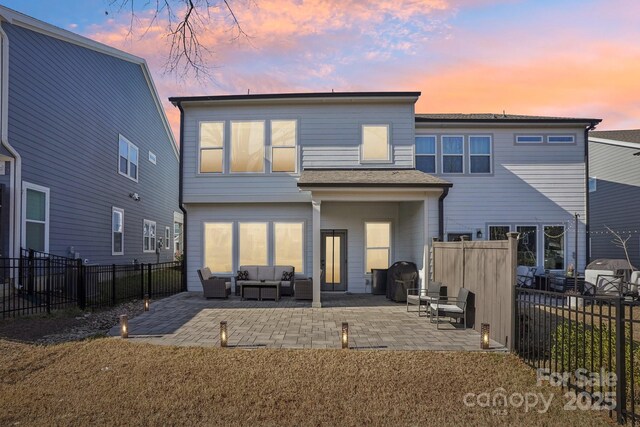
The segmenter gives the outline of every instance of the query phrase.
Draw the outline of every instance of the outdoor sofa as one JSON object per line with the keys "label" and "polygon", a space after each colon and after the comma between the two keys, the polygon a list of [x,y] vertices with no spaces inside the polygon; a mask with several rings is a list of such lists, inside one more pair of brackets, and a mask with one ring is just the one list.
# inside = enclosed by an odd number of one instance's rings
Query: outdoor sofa
{"label": "outdoor sofa", "polygon": [[[293,295],[295,280],[295,270],[293,266],[271,266],[241,265],[238,270],[238,274],[235,279],[236,283],[236,288],[241,290],[243,286],[247,285],[252,286],[260,286],[260,284],[279,284],[279,296],[289,296]],[[288,278],[290,280],[284,280]]]}

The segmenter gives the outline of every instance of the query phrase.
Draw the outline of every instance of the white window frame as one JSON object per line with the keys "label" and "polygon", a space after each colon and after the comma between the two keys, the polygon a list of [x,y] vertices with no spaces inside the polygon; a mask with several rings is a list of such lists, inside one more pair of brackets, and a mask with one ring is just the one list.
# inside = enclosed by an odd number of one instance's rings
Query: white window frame
{"label": "white window frame", "polygon": [[597,177],[593,176],[595,177],[589,177],[588,180],[588,192],[591,193],[592,193],[597,191]]}
{"label": "white window frame", "polygon": [[[487,175],[493,173],[493,139],[491,135],[483,135],[478,134],[478,135],[468,135],[469,153],[469,173],[475,175]],[[472,154],[471,145],[471,138],[489,138],[489,154]],[[473,172],[471,166],[471,157],[482,157],[487,155],[489,158],[489,172]]]}
{"label": "white window frame", "polygon": [[489,224],[487,227],[487,235],[486,240],[488,241],[492,241],[491,238],[491,228],[494,227],[504,227],[508,228],[508,232],[511,232],[511,225],[509,224]]}
{"label": "white window frame", "polygon": [[[547,135],[546,140],[548,144],[575,144],[576,140],[575,135],[571,134],[556,134],[552,135]],[[571,141],[551,141],[551,138],[571,138]]]}
{"label": "white window frame", "polygon": [[[440,160],[441,158],[440,166],[441,174],[452,175],[461,175],[465,174],[466,169],[465,165],[466,151],[465,143],[465,139],[464,135],[450,135],[440,135]],[[462,138],[462,147],[463,149],[461,154],[444,154],[444,137],[451,138]],[[446,172],[444,166],[444,156],[460,156],[462,159],[462,172]]]}
{"label": "white window frame", "polygon": [[[239,250],[236,254],[237,240],[239,240],[239,227],[235,221],[205,221],[202,225],[202,256],[202,267],[210,267],[206,265],[206,230],[208,224],[216,224],[231,225],[231,243],[230,247],[231,255],[231,271],[216,271],[212,270],[212,274],[233,275],[239,266],[238,264],[239,258]],[[184,227],[182,232],[184,236]],[[184,245],[184,237],[183,239],[183,247]],[[182,252],[184,254],[184,246]]]}
{"label": "white window frame", "polygon": [[[365,242],[364,247],[364,260],[363,269],[366,275],[371,275],[371,272],[366,270],[368,262],[367,263],[368,251],[370,249],[388,249],[388,264],[389,266],[393,257],[393,225],[391,220],[369,220],[364,222],[364,238]],[[367,240],[367,224],[389,224],[389,247],[369,247]]]}
{"label": "white window frame", "polygon": [[237,234],[234,234],[234,238],[237,238],[238,256],[237,260],[238,266],[242,265],[241,257],[242,255],[242,246],[240,241],[241,237],[241,224],[264,224],[265,226],[266,257],[266,266],[269,266],[271,261],[272,257],[270,257],[270,221],[251,220],[247,221],[237,221]]}
{"label": "white window frame", "polygon": [[171,237],[171,230],[169,226],[165,226],[165,250],[170,250],[172,245],[170,245]]}
{"label": "white window frame", "polygon": [[[417,170],[417,157],[434,157],[434,171],[430,173],[437,174],[438,172],[438,164],[437,160],[438,146],[438,139],[437,135],[416,134],[414,138],[414,149],[415,167]],[[434,154],[421,154],[417,153],[417,148],[416,139],[421,137],[425,137],[434,138]],[[424,173],[429,173],[428,171]]]}
{"label": "white window frame", "polygon": [[271,222],[272,237],[271,254],[268,258],[272,259],[273,265],[276,265],[276,249],[277,251],[276,243],[276,224],[302,224],[302,245],[301,249],[302,257],[302,271],[295,271],[295,273],[299,273],[304,274],[305,270],[306,259],[305,254],[305,245],[306,241],[305,237],[306,231],[306,221],[284,221],[276,220]]}
{"label": "white window frame", "polygon": [[[197,174],[204,175],[219,175],[225,173],[225,162],[226,122],[224,121],[198,121],[198,142],[197,165]],[[202,148],[201,143],[201,130],[202,124],[207,123],[213,123],[222,125],[222,147],[208,147]],[[222,168],[221,172],[201,172],[201,158],[203,150],[220,150],[222,159]]]}
{"label": "white window frame", "polygon": [[[515,139],[516,144],[540,144],[544,143],[544,139],[543,135],[539,135],[530,134],[526,135],[516,135],[516,141]],[[520,141],[520,138],[539,138],[539,141]]]}
{"label": "white window frame", "polygon": [[[124,255],[124,251],[125,247],[124,242],[125,237],[124,220],[124,209],[112,206],[112,214],[111,220],[112,218],[111,229],[111,242],[112,256],[117,256]],[[119,252],[114,251],[114,245],[115,241],[114,236],[115,232],[113,230],[113,214],[116,212],[120,213],[121,217],[122,229],[122,250]]]}
{"label": "white window frame", "polygon": [[[360,164],[371,164],[392,163],[392,150],[391,131],[390,124],[386,123],[367,123],[361,125],[361,140],[359,153],[360,159]],[[386,159],[371,159],[373,160],[364,159],[364,131],[365,127],[386,127],[387,131],[387,155]]]}
{"label": "white window frame", "polygon": [[[119,133],[118,146],[118,154],[117,169],[119,174],[128,178],[136,182],[140,181],[139,180],[140,170],[140,153],[139,148],[125,137]],[[127,173],[123,173],[120,169],[120,156],[119,147],[121,140],[128,144],[127,159]],[[137,153],[137,163],[135,163],[137,171],[136,177],[135,178],[131,176],[131,164],[130,153],[131,149],[135,149]]]}
{"label": "white window frame", "polygon": [[[155,221],[144,219],[143,222],[143,253],[155,253],[157,242],[157,225]],[[149,224],[149,225],[153,224],[155,232],[155,236],[151,238],[151,234],[149,234],[150,249],[145,249],[145,242],[144,229],[147,224]],[[151,231],[151,227],[149,227],[149,231]]]}
{"label": "white window frame", "polygon": [[549,269],[552,271],[565,271],[567,266],[567,242],[568,244],[567,237],[567,228],[565,224],[544,224],[541,226],[542,230],[542,234],[543,240],[541,248],[542,256],[542,264],[538,264],[546,269],[545,265],[545,248],[547,236],[545,231],[545,227],[562,227],[563,231],[563,237],[562,235],[563,243],[563,250],[564,254],[563,265],[562,269]]}
{"label": "white window frame", "polygon": [[[265,152],[269,152],[270,156],[270,172],[276,174],[295,174],[299,173],[299,169],[298,162],[299,158],[298,127],[298,119],[274,119],[269,121],[269,149]],[[294,146],[273,146],[273,130],[272,123],[275,122],[284,122],[291,121],[295,123]],[[292,171],[273,171],[273,153],[279,149],[290,149],[293,148],[295,153],[294,170]]]}
{"label": "white window frame", "polygon": [[39,192],[45,193],[45,219],[44,224],[45,225],[44,238],[44,252],[49,253],[49,240],[50,218],[50,189],[46,187],[24,181],[22,183],[23,188],[22,207],[22,223],[21,246],[26,249],[26,227],[27,221],[31,222],[42,223],[42,221],[30,220],[26,219],[27,207],[27,191],[28,189]]}
{"label": "white window frame", "polygon": [[155,165],[157,164],[157,158],[156,154],[151,151],[149,151],[148,156],[150,162]]}
{"label": "white window frame", "polygon": [[[267,152],[266,139],[267,137],[266,120],[261,120],[257,119],[255,120],[250,119],[246,120],[231,120],[229,126],[229,149],[230,153],[229,158],[229,174],[251,174],[255,175],[260,174],[265,174],[266,170],[266,165],[265,167]],[[254,122],[263,124],[263,136],[262,145],[263,149],[262,164],[262,170],[257,172],[249,171],[233,171],[233,131],[232,131],[234,123],[252,123]]]}

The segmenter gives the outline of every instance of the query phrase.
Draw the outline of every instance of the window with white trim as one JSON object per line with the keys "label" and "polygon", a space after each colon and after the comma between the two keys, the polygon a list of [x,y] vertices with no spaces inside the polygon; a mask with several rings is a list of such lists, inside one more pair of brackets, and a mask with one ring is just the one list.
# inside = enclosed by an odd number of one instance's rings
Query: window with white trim
{"label": "window with white trim", "polygon": [[519,234],[518,238],[517,265],[532,266],[537,266],[537,226],[517,226],[516,230]]}
{"label": "window with white trim", "polygon": [[135,181],[138,181],[138,147],[132,143],[123,136],[119,134],[119,173]]}
{"label": "window with white trim", "polygon": [[120,208],[112,207],[112,255],[124,255],[124,210]]}
{"label": "window with white trim", "polygon": [[545,224],[544,229],[544,268],[552,270],[564,270],[565,258],[565,227],[562,225],[550,226]]}
{"label": "window with white trim", "polygon": [[511,232],[510,231],[510,225],[490,225],[489,228],[489,240],[493,241],[496,240],[507,240],[508,238],[507,233]]}
{"label": "window with white trim", "polygon": [[178,255],[182,253],[182,223],[176,221],[175,223],[174,221],[174,252],[177,256]]}
{"label": "window with white trim", "polygon": [[491,173],[492,140],[491,136],[470,136],[469,139],[470,173]]}
{"label": "window with white trim", "polygon": [[23,200],[23,230],[22,244],[24,248],[44,252],[49,252],[49,216],[50,194],[49,188],[33,184],[27,182],[23,182],[24,193]]}
{"label": "window with white trim", "polygon": [[304,273],[304,222],[274,222],[274,265],[290,265],[294,267],[296,273]]}
{"label": "window with white trim", "polygon": [[297,150],[296,146],[297,134],[297,120],[271,120],[271,146],[272,158],[271,165],[272,172],[289,172],[293,173],[297,171]]}
{"label": "window with white trim", "polygon": [[213,273],[224,273],[228,274],[233,272],[233,223],[229,222],[218,222],[214,223],[204,223],[204,267],[208,267]]}
{"label": "window with white trim", "polygon": [[200,122],[199,127],[199,173],[223,173],[224,153],[224,122]]}
{"label": "window with white trim", "polygon": [[597,178],[595,177],[589,177],[588,182],[588,189],[589,193],[591,193],[597,191]]}
{"label": "window with white trim", "polygon": [[249,172],[260,173],[264,172],[265,154],[265,121],[231,121],[231,172]]}
{"label": "window with white trim", "polygon": [[145,219],[143,223],[143,252],[155,252],[156,244],[156,222]]}
{"label": "window with white trim", "polygon": [[362,125],[362,135],[361,158],[361,162],[377,162],[381,161],[386,162],[390,161],[389,129],[389,125]]}
{"label": "window with white trim", "polygon": [[543,143],[543,136],[539,135],[517,135],[516,138],[516,143],[523,144],[536,144]]}
{"label": "window with white trim", "polygon": [[551,135],[547,136],[547,142],[549,143],[570,144],[575,143],[575,136],[573,135]]}
{"label": "window with white trim", "polygon": [[264,222],[241,222],[239,225],[239,265],[268,265],[268,242],[267,229],[268,223]]}
{"label": "window with white trim", "polygon": [[390,266],[391,252],[391,222],[365,222],[365,274],[369,274],[372,269],[386,269]]}
{"label": "window with white trim", "polygon": [[165,227],[165,248],[166,250],[170,250],[172,245],[170,244],[171,240],[171,231],[169,226]]}
{"label": "window with white trim", "polygon": [[149,161],[153,164],[157,164],[157,158],[156,154],[150,151],[149,150],[148,157]]}
{"label": "window with white trim", "polygon": [[426,173],[436,173],[436,136],[417,135],[415,138],[415,165],[416,169]]}
{"label": "window with white trim", "polygon": [[464,173],[464,136],[442,136],[441,140],[442,146],[442,173]]}

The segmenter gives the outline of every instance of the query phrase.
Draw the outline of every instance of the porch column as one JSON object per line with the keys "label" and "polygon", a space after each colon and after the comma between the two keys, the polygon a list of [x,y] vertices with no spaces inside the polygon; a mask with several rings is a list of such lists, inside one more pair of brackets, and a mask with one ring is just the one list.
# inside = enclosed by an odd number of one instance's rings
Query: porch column
{"label": "porch column", "polygon": [[429,197],[427,196],[423,202],[423,244],[424,248],[423,253],[423,265],[420,274],[422,276],[421,289],[427,289],[430,278],[431,267],[430,262],[430,246],[429,244],[431,240],[430,238],[429,219]]}
{"label": "porch column", "polygon": [[312,308],[321,308],[321,261],[320,263],[321,255],[321,200],[312,200],[312,251],[313,261],[312,265],[313,293]]}

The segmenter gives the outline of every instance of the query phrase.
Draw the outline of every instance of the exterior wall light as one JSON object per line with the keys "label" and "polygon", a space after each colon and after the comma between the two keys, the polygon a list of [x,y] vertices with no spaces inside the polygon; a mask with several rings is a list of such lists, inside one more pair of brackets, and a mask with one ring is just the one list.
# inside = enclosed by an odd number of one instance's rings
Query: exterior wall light
{"label": "exterior wall light", "polygon": [[482,239],[483,235],[482,231],[481,229],[477,229],[476,231],[476,235],[477,239]]}
{"label": "exterior wall light", "polygon": [[481,349],[489,349],[490,347],[490,325],[487,323],[482,323],[481,326]]}
{"label": "exterior wall light", "polygon": [[228,336],[227,329],[227,322],[225,321],[221,321],[220,324],[220,345],[223,349],[227,347]]}
{"label": "exterior wall light", "polygon": [[341,343],[342,349],[348,349],[349,347],[349,342],[348,344],[349,338],[349,329],[347,321],[342,323],[341,334]]}
{"label": "exterior wall light", "polygon": [[125,314],[121,315],[120,316],[120,326],[121,338],[128,338],[129,331],[128,326],[128,316]]}

